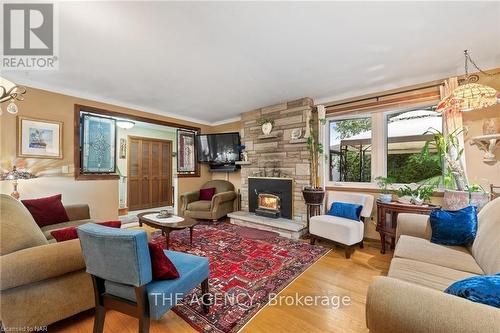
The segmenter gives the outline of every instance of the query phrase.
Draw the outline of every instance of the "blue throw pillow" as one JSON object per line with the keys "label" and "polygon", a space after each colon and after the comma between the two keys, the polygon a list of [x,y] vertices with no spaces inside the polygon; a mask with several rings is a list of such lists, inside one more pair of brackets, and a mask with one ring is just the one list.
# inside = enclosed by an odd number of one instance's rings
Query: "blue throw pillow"
{"label": "blue throw pillow", "polygon": [[450,294],[467,299],[471,301],[481,303],[499,308],[500,308],[500,273],[497,274],[473,277],[467,278],[456,282],[449,286],[444,292]]}
{"label": "blue throw pillow", "polygon": [[473,206],[469,206],[458,211],[435,210],[430,213],[430,220],[432,232],[431,242],[444,245],[466,246],[472,244],[475,238],[477,229],[477,208]]}
{"label": "blue throw pillow", "polygon": [[349,219],[353,220],[360,221],[360,215],[363,207],[358,204],[347,203],[343,202],[333,202],[330,209],[327,214],[330,215]]}

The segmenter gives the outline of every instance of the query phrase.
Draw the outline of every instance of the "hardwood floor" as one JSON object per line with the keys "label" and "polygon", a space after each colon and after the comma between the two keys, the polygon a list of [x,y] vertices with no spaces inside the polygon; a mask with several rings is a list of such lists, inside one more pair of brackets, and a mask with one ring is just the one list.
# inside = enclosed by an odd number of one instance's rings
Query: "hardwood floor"
{"label": "hardwood floor", "polygon": [[[241,331],[246,333],[261,332],[368,332],[365,323],[365,300],[368,287],[373,277],[380,275],[386,275],[392,255],[389,251],[384,255],[380,254],[380,243],[367,241],[363,250],[358,247],[349,260],[345,259],[343,249],[339,248],[331,251],[314,264],[281,292],[279,296],[294,296],[297,292],[298,296],[340,296],[349,296],[351,304],[337,309],[327,306],[285,305],[269,305],[262,309]],[[62,332],[87,333],[92,332],[93,322],[93,311],[88,311],[55,324],[49,327],[49,332]],[[106,315],[104,333],[137,333],[138,323],[136,319],[114,311],[109,311]],[[160,321],[152,321],[150,333],[186,332],[196,332],[192,327],[170,310]],[[320,241],[318,245],[333,248],[327,241]]]}

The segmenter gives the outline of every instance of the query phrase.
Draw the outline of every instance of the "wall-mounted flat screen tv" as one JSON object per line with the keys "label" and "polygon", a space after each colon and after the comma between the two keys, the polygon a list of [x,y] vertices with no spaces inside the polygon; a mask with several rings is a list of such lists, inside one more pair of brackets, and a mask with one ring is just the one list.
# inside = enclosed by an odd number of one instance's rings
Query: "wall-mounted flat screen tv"
{"label": "wall-mounted flat screen tv", "polygon": [[240,160],[240,154],[239,150],[240,140],[239,132],[232,132],[230,133],[202,134],[196,136],[197,157],[199,162],[204,163],[218,164],[233,163]]}

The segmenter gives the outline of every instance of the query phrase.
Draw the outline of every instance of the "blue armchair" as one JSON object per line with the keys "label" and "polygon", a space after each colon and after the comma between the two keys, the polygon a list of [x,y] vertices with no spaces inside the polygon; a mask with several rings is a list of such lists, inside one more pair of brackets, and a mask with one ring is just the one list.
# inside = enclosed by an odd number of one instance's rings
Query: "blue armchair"
{"label": "blue armchair", "polygon": [[187,293],[201,283],[203,310],[207,314],[209,310],[208,280],[209,270],[208,259],[175,251],[164,251],[176,267],[180,275],[178,279],[171,280],[153,281],[151,263],[146,232],[142,230],[127,230],[111,228],[89,223],[77,228],[87,271],[93,278],[96,310],[93,333],[102,333],[104,324],[106,309],[112,309],[139,318],[139,333],[149,333],[150,318],[158,320],[172,307],[176,305]]}

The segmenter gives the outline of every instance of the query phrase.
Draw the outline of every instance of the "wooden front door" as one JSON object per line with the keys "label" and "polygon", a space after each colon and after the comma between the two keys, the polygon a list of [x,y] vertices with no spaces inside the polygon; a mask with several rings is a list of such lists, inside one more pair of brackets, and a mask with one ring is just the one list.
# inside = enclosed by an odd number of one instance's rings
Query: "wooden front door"
{"label": "wooden front door", "polygon": [[155,139],[143,138],[129,136],[128,141],[129,152],[128,155],[128,184],[127,188],[128,196],[128,204],[129,210],[135,210],[159,207],[172,205],[172,141]]}

